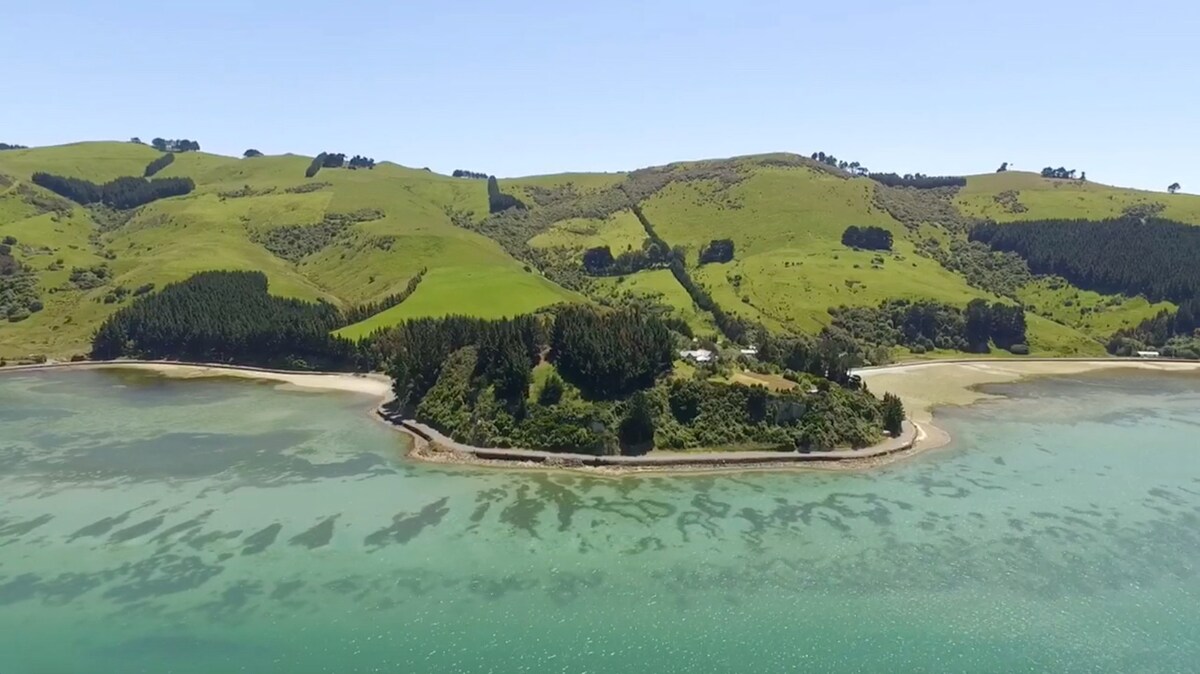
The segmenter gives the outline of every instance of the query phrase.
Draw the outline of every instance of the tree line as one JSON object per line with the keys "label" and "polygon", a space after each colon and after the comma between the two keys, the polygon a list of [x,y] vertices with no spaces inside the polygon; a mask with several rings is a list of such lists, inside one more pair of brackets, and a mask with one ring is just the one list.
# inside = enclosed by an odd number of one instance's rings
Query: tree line
{"label": "tree line", "polygon": [[493,214],[512,209],[525,210],[526,208],[525,204],[514,196],[501,192],[498,182],[494,176],[489,176],[487,180],[487,189],[489,205],[489,212]]}
{"label": "tree line", "polygon": [[693,280],[686,267],[686,254],[682,247],[671,249],[665,240],[658,235],[640,207],[631,201],[630,208],[647,233],[649,239],[653,241],[659,249],[669,249],[672,253],[669,258],[669,268],[675,278],[685,290],[698,308],[711,314],[718,328],[724,336],[734,343],[744,344],[754,328],[752,323],[739,316],[725,312],[715,301],[707,291]]}
{"label": "tree line", "polygon": [[961,187],[966,185],[966,178],[961,176],[929,176],[920,173],[900,175],[893,173],[868,173],[868,177],[873,180],[888,187],[910,187],[918,189],[931,189],[943,187]]}
{"label": "tree line", "polygon": [[914,301],[893,299],[884,301],[877,307],[837,307],[830,310],[834,326],[846,332],[862,345],[888,347],[903,346],[918,354],[936,349],[955,350],[973,353],[988,353],[991,344],[1016,353],[1028,353],[1025,312],[1022,307],[978,299],[973,300],[963,308],[929,300]]}
{"label": "tree line", "polygon": [[149,178],[157,173],[172,163],[175,157],[174,153],[166,153],[153,160],[145,167],[143,177]]}
{"label": "tree line", "polygon": [[452,172],[452,177],[459,178],[485,180],[489,178],[489,174],[460,169],[457,169]]}
{"label": "tree line", "polygon": [[[196,141],[188,139],[172,139],[154,138],[151,142],[152,147],[161,152],[177,152],[200,151],[200,144]],[[139,142],[135,137],[135,141]]]}
{"label": "tree line", "polygon": [[1024,258],[1034,273],[1059,275],[1081,288],[1112,294],[1143,295],[1152,300],[1186,301],[1200,293],[1200,228],[1160,218],[1134,218],[1126,217],[1099,221],[1083,220],[1045,220],[1003,224],[983,223],[973,228],[969,236],[971,240],[980,241],[997,250],[1014,252]]}
{"label": "tree line", "polygon": [[121,177],[100,185],[87,180],[60,176],[43,172],[32,174],[32,182],[84,206],[100,203],[115,209],[128,209],[137,207],[159,199],[185,195],[191,192],[195,186],[192,178],[180,177],[147,179],[136,177]]}
{"label": "tree line", "polygon": [[632,249],[625,251],[614,257],[608,245],[586,249],[582,255],[582,262],[584,269],[588,274],[599,276],[625,275],[646,269],[667,267],[670,263],[671,251],[665,249],[652,239],[647,238],[640,249]]}
{"label": "tree line", "polygon": [[28,149],[27,146],[16,144],[0,143],[0,151],[11,150]]}
{"label": "tree line", "polygon": [[92,358],[102,360],[124,357],[155,359],[163,358],[276,366],[294,369],[354,369],[359,362],[353,342],[330,335],[344,320],[334,305],[270,296],[267,278],[262,272],[215,271],[198,273],[187,280],[167,285],[160,292],[141,296],[106,319],[97,330],[92,343]]}
{"label": "tree line", "polygon": [[841,239],[842,244],[849,247],[871,250],[891,250],[893,243],[893,235],[889,230],[876,226],[866,226],[860,227],[852,225],[846,228]]}
{"label": "tree line", "polygon": [[402,303],[415,292],[427,270],[426,268],[421,268],[408,282],[406,286],[402,291],[387,296],[380,300],[360,304],[345,310],[343,322],[347,325],[359,322]]}

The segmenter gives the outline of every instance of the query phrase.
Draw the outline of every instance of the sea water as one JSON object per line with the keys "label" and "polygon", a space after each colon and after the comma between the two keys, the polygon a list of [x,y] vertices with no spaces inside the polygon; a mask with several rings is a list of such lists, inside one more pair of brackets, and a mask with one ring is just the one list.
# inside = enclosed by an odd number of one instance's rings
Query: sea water
{"label": "sea water", "polygon": [[1200,379],[1132,374],[1055,378],[989,389],[1005,397],[966,408],[940,410],[935,420],[955,437],[952,446],[871,472],[791,472],[601,478],[576,474],[424,465],[404,460],[405,437],[368,417],[372,400],[354,394],[289,391],[270,384],[221,379],[174,380],[137,371],[0,373],[0,673],[410,672],[1057,671],[1195,671],[1200,654]]}

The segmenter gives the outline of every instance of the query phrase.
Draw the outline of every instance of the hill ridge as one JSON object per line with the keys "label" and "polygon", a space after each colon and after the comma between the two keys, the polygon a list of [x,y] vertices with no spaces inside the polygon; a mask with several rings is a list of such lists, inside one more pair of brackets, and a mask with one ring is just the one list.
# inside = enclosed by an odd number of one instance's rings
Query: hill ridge
{"label": "hill ridge", "polygon": [[[981,286],[996,257],[965,247],[965,228],[976,219],[1007,221],[1068,217],[1102,219],[1145,208],[1164,218],[1200,225],[1200,197],[1051,179],[1020,171],[964,176],[966,184],[939,192],[887,187],[800,154],[780,152],[676,162],[624,172],[551,174],[501,179],[500,186],[528,208],[489,214],[486,182],[380,161],[371,169],[322,168],[311,179],[304,176],[312,158],[292,153],[239,158],[205,152],[181,152],[154,177],[187,177],[196,182],[194,192],[120,212],[76,205],[29,182],[33,172],[42,171],[100,182],[123,176],[139,176],[162,152],[129,142],[82,142],[0,152],[0,172],[12,182],[0,191],[0,236],[17,239],[11,256],[35,282],[41,309],[0,326],[0,357],[67,356],[83,351],[97,323],[150,283],[156,288],[209,269],[240,269],[266,272],[272,294],[328,301],[345,308],[395,295],[424,267],[429,270],[411,297],[348,332],[354,336],[408,317],[457,313],[484,316],[514,315],[560,302],[637,303],[658,307],[705,335],[718,336],[713,311],[698,306],[668,266],[615,276],[591,276],[580,263],[587,247],[608,246],[614,256],[639,250],[653,237],[639,223],[633,207],[652,223],[657,236],[677,249],[685,275],[724,313],[777,330],[809,333],[831,324],[829,310],[841,305],[874,306],[889,298],[921,299],[963,306],[972,299],[1019,301],[1038,310],[1030,314],[1031,349],[1044,354],[1097,354],[1111,331],[1133,325],[1172,304],[1098,294],[1040,278],[1011,293]],[[882,227],[892,233],[896,247],[886,252],[849,249],[841,244],[841,232],[849,225]],[[699,250],[716,239],[730,239],[734,254],[727,263],[700,263]],[[367,210],[381,217],[341,221]]]}

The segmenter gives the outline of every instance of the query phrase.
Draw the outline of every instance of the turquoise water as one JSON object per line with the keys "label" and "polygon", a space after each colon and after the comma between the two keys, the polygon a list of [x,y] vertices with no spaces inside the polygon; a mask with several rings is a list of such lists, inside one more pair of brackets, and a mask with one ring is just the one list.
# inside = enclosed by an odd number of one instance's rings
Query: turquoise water
{"label": "turquoise water", "polygon": [[938,415],[956,444],[900,465],[864,474],[768,473],[611,479],[419,465],[403,461],[403,437],[366,417],[372,401],[350,394],[289,392],[264,384],[227,380],[172,381],[136,372],[0,374],[0,672],[480,672],[865,671],[1194,671],[1200,652],[1200,389],[1197,379],[1140,375],[1055,379],[997,389],[1011,397]]}

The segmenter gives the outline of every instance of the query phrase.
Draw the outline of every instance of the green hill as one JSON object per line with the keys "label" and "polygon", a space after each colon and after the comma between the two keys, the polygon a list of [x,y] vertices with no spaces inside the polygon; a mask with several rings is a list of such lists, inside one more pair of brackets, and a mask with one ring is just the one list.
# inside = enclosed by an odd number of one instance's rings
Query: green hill
{"label": "green hill", "polygon": [[[197,183],[194,193],[153,203],[109,219],[29,183],[30,175],[38,170],[101,182],[124,175],[141,176],[146,164],[161,154],[145,146],[127,143],[83,143],[0,153],[0,173],[10,178],[0,194],[0,235],[18,239],[18,260],[37,275],[45,308],[25,320],[0,324],[0,356],[12,358],[35,354],[63,356],[86,351],[92,330],[120,304],[105,304],[105,297],[120,286],[130,290],[152,283],[158,287],[208,269],[261,270],[267,274],[273,294],[326,301],[343,306],[378,299],[398,291],[424,266],[430,272],[409,302],[427,315],[461,311],[512,314],[582,297],[551,283],[504,252],[495,241],[450,224],[449,209],[487,211],[485,185],[384,163],[371,170],[323,170],[310,181],[303,176],[311,159],[292,155],[239,159],[200,153],[182,153],[155,177],[188,176]],[[351,222],[326,238],[310,237],[287,257],[267,249],[272,232],[288,228],[302,230],[321,224],[330,216],[349,216]],[[70,281],[71,270],[104,266],[110,271],[97,288],[82,288]]]}
{"label": "green hill", "polygon": [[[1169,304],[1086,292],[1055,279],[1022,280],[1006,300],[1000,287],[979,282],[954,256],[970,217],[1005,221],[1068,217],[1104,218],[1144,208],[1171,219],[1200,225],[1200,197],[1151,193],[1014,172],[969,177],[964,188],[931,190],[888,188],[796,155],[777,154],[675,164],[623,174],[562,174],[499,181],[501,189],[529,207],[490,216],[486,180],[452,178],[383,161],[371,169],[322,168],[313,178],[304,177],[312,158],[293,155],[234,158],[198,152],[182,152],[154,178],[191,178],[194,191],[123,212],[77,205],[32,183],[33,173],[42,172],[99,182],[141,174],[161,153],[142,144],[94,142],[0,152],[0,236],[16,239],[11,254],[35,283],[41,310],[0,323],[0,358],[65,357],[85,352],[98,323],[135,295],[208,269],[264,271],[273,295],[318,300],[346,308],[399,294],[422,269],[427,270],[410,298],[338,332],[356,338],[411,317],[459,313],[485,317],[512,316],[564,301],[654,305],[684,321],[699,335],[717,335],[716,323],[665,266],[600,278],[584,273],[581,259],[587,249],[607,246],[614,256],[639,251],[651,233],[633,211],[636,204],[657,238],[685,254],[685,273],[724,310],[780,331],[813,332],[831,323],[831,306],[877,306],[885,299],[933,300],[961,307],[974,298],[1005,302],[1020,300],[1030,307],[1029,342],[1034,354],[1103,354],[1102,341],[1115,329],[1133,325]],[[893,235],[892,251],[853,250],[840,242],[848,225],[881,227]],[[733,260],[700,265],[699,251],[714,239],[732,240]]]}

